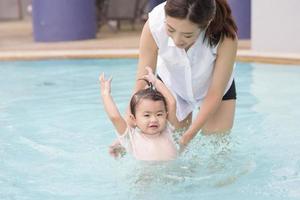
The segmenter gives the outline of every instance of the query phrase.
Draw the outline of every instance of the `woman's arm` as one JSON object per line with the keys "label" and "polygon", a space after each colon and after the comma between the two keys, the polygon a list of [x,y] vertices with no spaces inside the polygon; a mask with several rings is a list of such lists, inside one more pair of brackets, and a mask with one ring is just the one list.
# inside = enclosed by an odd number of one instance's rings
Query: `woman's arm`
{"label": "woman's arm", "polygon": [[[149,22],[147,21],[144,26],[141,34],[139,48],[139,55],[137,71],[136,75],[136,79],[134,88],[133,93],[145,88],[146,85],[144,81],[137,81],[142,78],[143,78],[143,76],[147,74],[147,72],[145,68],[147,66],[151,66],[152,70],[155,71],[156,69],[156,65],[158,52],[158,48],[150,30],[149,26]],[[130,126],[134,126],[129,116],[131,114],[129,106],[128,107],[125,116],[127,122]]]}
{"label": "woman's arm", "polygon": [[142,32],[140,40],[139,49],[139,58],[137,71],[136,78],[136,82],[134,90],[134,92],[144,88],[146,86],[144,82],[143,81],[139,81],[137,80],[143,78],[143,76],[147,74],[146,68],[144,67],[149,66],[150,66],[153,72],[155,72],[158,52],[158,48],[156,43],[153,37],[149,27],[149,22],[147,21],[144,26]]}
{"label": "woman's arm", "polygon": [[188,130],[185,132],[180,140],[180,144],[183,146],[187,145],[200,130],[208,119],[209,119],[211,115],[215,113],[219,106],[221,101],[224,94],[225,89],[227,85],[233,70],[233,66],[235,61],[237,49],[237,39],[233,40],[229,38],[225,38],[222,43],[218,46],[217,55],[211,84],[208,90],[208,92],[204,100],[200,110],[197,115],[195,119]]}
{"label": "woman's arm", "polygon": [[104,73],[102,73],[99,77],[100,84],[101,88],[101,95],[104,107],[106,112],[108,116],[112,122],[117,131],[120,135],[124,134],[127,127],[126,121],[124,120],[119,111],[111,95],[111,78],[107,80],[105,80]]}

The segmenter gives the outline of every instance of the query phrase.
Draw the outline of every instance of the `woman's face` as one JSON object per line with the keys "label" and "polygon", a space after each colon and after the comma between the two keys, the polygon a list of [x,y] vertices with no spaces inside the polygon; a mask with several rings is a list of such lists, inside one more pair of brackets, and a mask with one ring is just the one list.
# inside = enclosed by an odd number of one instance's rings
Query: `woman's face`
{"label": "woman's face", "polygon": [[180,19],[167,16],[165,21],[166,31],[169,37],[171,37],[178,48],[187,49],[194,44],[194,43],[197,39],[200,33],[200,29],[197,24],[195,24],[186,19]]}

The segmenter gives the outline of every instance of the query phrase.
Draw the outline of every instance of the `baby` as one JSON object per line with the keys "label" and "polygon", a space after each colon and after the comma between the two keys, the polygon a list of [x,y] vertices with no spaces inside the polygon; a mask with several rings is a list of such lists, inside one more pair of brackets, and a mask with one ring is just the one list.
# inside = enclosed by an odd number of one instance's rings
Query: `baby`
{"label": "baby", "polygon": [[[130,104],[130,110],[131,112],[130,117],[136,127],[129,126],[121,115],[113,100],[111,93],[111,78],[106,80],[103,73],[99,78],[101,86],[101,94],[105,111],[115,127],[118,134],[118,138],[122,146],[124,146],[127,152],[132,154],[137,160],[154,161],[161,161],[172,160],[177,157],[177,149],[172,137],[173,132],[174,130],[169,123],[174,120],[168,112],[168,110],[173,110],[174,113],[174,108],[170,108],[174,105],[172,94],[167,91],[162,90],[165,96],[160,92],[152,88],[151,86],[143,90],[136,92],[131,99]],[[149,83],[149,80],[153,80],[153,77],[149,70],[149,75],[145,77],[145,81]]]}

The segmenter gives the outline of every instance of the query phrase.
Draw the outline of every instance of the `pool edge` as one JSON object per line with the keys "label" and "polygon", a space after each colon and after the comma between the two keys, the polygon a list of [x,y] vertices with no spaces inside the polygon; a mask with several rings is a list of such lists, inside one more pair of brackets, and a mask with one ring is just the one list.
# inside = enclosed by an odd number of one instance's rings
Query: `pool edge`
{"label": "pool edge", "polygon": [[[36,60],[59,59],[83,59],[120,58],[138,58],[138,49],[108,49],[104,50],[44,50],[40,51],[36,50],[28,51],[0,51],[0,61],[5,61],[28,60]],[[238,50],[237,55],[236,61],[245,62],[254,62],[276,64],[289,64],[300,65],[300,54],[291,54],[267,53],[257,52],[250,50]]]}

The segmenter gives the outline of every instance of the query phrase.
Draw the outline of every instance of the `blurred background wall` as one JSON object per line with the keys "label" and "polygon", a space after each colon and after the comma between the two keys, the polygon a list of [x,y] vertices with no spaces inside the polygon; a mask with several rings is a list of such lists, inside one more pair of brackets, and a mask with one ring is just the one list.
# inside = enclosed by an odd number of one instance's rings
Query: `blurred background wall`
{"label": "blurred background wall", "polygon": [[[300,25],[299,21],[300,17],[299,7],[300,9],[300,0],[284,0],[286,1],[278,0],[228,0],[228,1],[232,8],[233,14],[239,27],[239,39],[251,39],[251,48],[256,51],[264,51],[294,53],[300,53],[300,39],[299,41]],[[20,20],[31,21],[32,15],[31,8],[32,0],[0,0],[0,21],[9,21]],[[162,2],[162,0],[142,0],[148,2],[148,11],[152,9],[152,7]],[[104,1],[109,2],[112,0],[101,0]]]}
{"label": "blurred background wall", "polygon": [[31,15],[30,10],[31,0],[0,0],[0,20],[16,20],[30,18]]}
{"label": "blurred background wall", "polygon": [[22,17],[26,19],[26,18],[30,18],[31,16],[31,8],[32,0],[21,0],[21,7],[22,13]]}
{"label": "blurred background wall", "polygon": [[300,5],[300,0],[252,0],[252,28],[251,39],[252,49],[258,51],[285,52],[296,53],[300,53],[300,41],[299,37],[300,33],[300,11],[299,13]]}

